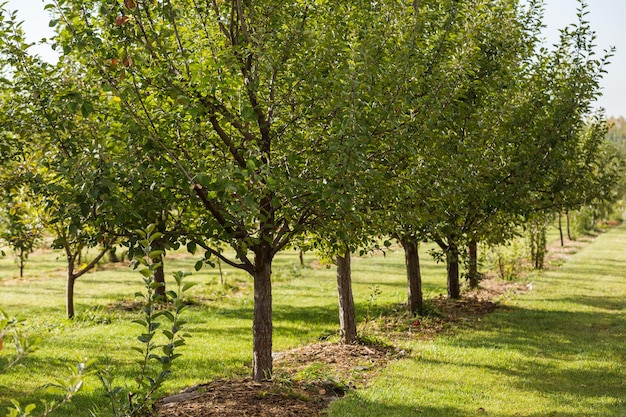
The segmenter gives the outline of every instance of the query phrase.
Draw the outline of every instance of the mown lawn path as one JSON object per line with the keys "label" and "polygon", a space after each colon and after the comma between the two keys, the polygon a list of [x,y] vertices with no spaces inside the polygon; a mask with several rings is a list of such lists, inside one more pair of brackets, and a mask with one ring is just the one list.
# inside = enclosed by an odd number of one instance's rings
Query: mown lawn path
{"label": "mown lawn path", "polygon": [[366,389],[356,391],[344,399],[331,404],[329,416],[385,416],[456,417],[479,416],[507,417],[512,416],[541,417],[626,417],[626,224],[599,236],[595,241],[567,259],[562,266],[530,278],[534,290],[502,300],[500,309],[469,328],[431,341],[409,341],[406,347],[412,351],[411,357],[392,364]]}

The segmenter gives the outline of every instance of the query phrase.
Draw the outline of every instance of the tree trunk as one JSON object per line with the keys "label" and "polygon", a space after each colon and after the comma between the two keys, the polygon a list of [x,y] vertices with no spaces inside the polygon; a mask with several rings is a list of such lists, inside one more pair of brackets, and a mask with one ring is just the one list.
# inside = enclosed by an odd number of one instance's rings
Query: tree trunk
{"label": "tree trunk", "polygon": [[562,225],[562,214],[560,211],[558,214],[558,226],[560,238],[560,242],[561,246],[564,246],[564,237]]}
{"label": "tree trunk", "polygon": [[339,313],[340,325],[341,343],[349,344],[355,342],[357,334],[356,328],[355,309],[351,281],[351,271],[350,250],[346,247],[344,256],[337,255],[337,279],[338,291]]}
{"label": "tree trunk", "polygon": [[469,242],[468,249],[469,254],[468,259],[468,280],[470,288],[474,289],[478,287],[479,278],[478,269],[478,263],[477,240],[473,239]]}
{"label": "tree trunk", "polygon": [[18,256],[19,278],[23,278],[24,272],[24,267],[25,263],[24,259],[24,253],[25,253],[23,248],[20,248],[20,250]]}
{"label": "tree trunk", "polygon": [[300,249],[299,252],[299,259],[301,268],[304,268],[305,264],[304,263],[304,253],[302,249]]}
{"label": "tree trunk", "polygon": [[405,261],[407,274],[408,288],[408,302],[409,310],[414,314],[423,314],[423,302],[422,283],[418,249],[418,242],[412,239],[404,239],[400,240],[405,252]]}
{"label": "tree trunk", "polygon": [[253,380],[259,382],[272,379],[272,304],[271,271],[272,257],[270,248],[264,247],[255,250],[254,280],[254,307],[253,330]]}
{"label": "tree trunk", "polygon": [[448,241],[448,248],[446,252],[447,274],[448,297],[452,299],[460,299],[460,291],[459,268],[459,252],[455,242],[449,236]]}
{"label": "tree trunk", "polygon": [[[162,254],[152,259],[152,263],[158,263],[159,265],[154,271],[154,282],[162,284],[155,289],[155,294],[161,297],[165,297],[166,290],[165,279],[164,262],[164,258],[163,254]],[[156,250],[163,251],[165,247],[164,241],[161,239],[156,239],[152,244],[153,248],[151,249]]]}
{"label": "tree trunk", "polygon": [[66,293],[66,312],[67,318],[71,319],[75,316],[74,303],[74,288],[76,279],[74,274],[75,262],[74,258],[72,256],[68,256],[67,274]]}
{"label": "tree trunk", "polygon": [[566,224],[567,234],[568,240],[572,241],[573,240],[572,238],[570,226],[570,222],[569,211],[566,211],[565,216],[566,214]]}
{"label": "tree trunk", "polygon": [[537,253],[537,257],[535,265],[536,269],[544,269],[544,264],[545,256],[547,251],[546,246],[547,246],[546,233],[546,228],[545,224],[541,223],[538,225],[537,248],[538,252]]}
{"label": "tree trunk", "polygon": [[221,264],[221,261],[219,257],[217,257],[217,263],[220,279],[220,283],[223,288],[225,284],[225,282],[224,276]]}
{"label": "tree trunk", "polygon": [[74,314],[74,290],[75,282],[83,275],[94,268],[97,264],[106,254],[108,250],[106,247],[102,249],[98,255],[88,264],[82,267],[76,268],[77,262],[80,266],[80,261],[77,261],[82,250],[72,251],[69,245],[65,245],[65,249],[67,261],[67,277],[66,300],[66,312],[68,318],[73,318]]}
{"label": "tree trunk", "polygon": [[109,261],[112,263],[120,263],[121,261],[121,260],[116,251],[115,247],[114,247],[109,250]]}
{"label": "tree trunk", "polygon": [[153,262],[160,262],[160,266],[157,267],[154,272],[154,281],[161,284],[160,286],[155,289],[155,293],[157,296],[164,297],[166,289],[165,286],[165,277],[163,261],[163,255],[158,258],[153,259]]}

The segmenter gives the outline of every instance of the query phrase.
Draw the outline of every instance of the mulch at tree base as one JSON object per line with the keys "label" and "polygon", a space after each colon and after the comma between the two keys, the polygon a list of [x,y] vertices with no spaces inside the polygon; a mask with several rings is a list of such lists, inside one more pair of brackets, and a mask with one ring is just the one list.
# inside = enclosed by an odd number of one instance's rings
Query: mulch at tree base
{"label": "mulch at tree base", "polygon": [[249,416],[261,417],[280,416],[284,417],[301,416],[319,416],[320,411],[326,408],[330,402],[337,397],[321,387],[303,383],[283,386],[274,382],[256,383],[249,379],[238,380],[220,380],[196,387],[197,391],[188,393],[188,397],[182,401],[159,404],[158,408],[159,416],[166,417],[238,417]]}
{"label": "mulch at tree base", "polygon": [[[249,378],[243,379],[219,380],[187,389],[181,393],[161,400],[157,406],[159,417],[237,417],[248,416],[263,417],[322,416],[331,401],[341,397],[349,390],[367,385],[369,380],[390,361],[407,356],[406,352],[397,350],[391,346],[359,344],[348,345],[327,342],[308,345],[275,354],[275,376],[273,382],[256,383]],[[489,313],[498,307],[492,300],[497,297],[512,292],[522,292],[531,289],[526,285],[496,280],[484,280],[479,290],[466,293],[462,300],[449,300],[444,295],[428,301],[438,313],[432,317],[416,318],[404,312],[381,317],[365,325],[366,333],[401,339],[410,338],[429,338],[446,331],[461,322],[468,321]]]}
{"label": "mulch at tree base", "polygon": [[250,416],[267,417],[320,416],[330,402],[343,396],[346,391],[364,383],[378,370],[393,357],[395,352],[392,348],[383,346],[346,345],[331,343],[318,343],[279,353],[275,361],[275,377],[273,382],[256,383],[250,379],[220,380],[190,388],[180,394],[163,399],[157,406],[160,417],[211,417],[216,416],[233,417]]}

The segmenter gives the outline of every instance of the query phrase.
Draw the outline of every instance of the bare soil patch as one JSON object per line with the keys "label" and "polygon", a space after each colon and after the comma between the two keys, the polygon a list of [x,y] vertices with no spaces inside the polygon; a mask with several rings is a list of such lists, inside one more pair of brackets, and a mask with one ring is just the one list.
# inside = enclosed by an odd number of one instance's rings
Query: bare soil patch
{"label": "bare soil patch", "polygon": [[595,240],[594,236],[587,235],[575,240],[569,240],[565,239],[563,245],[561,245],[560,240],[553,241],[547,246],[546,259],[546,269],[556,268],[578,251]]}

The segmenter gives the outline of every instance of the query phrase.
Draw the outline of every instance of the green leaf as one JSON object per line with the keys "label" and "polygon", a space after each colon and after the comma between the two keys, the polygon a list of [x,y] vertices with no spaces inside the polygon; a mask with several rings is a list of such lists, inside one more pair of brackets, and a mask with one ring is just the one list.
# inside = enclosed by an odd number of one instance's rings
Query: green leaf
{"label": "green leaf", "polygon": [[164,283],[160,282],[151,282],[149,286],[152,290],[160,288],[164,286]]}
{"label": "green leaf", "polygon": [[194,268],[196,272],[201,270],[204,264],[203,260],[200,260],[195,263]]}
{"label": "green leaf", "polygon": [[154,250],[149,253],[149,257],[152,259],[160,259],[165,252],[166,251],[160,250]]}
{"label": "green leaf", "polygon": [[169,311],[165,310],[161,313],[170,321],[173,322],[175,320],[174,315]]}
{"label": "green leaf", "polygon": [[195,242],[191,241],[187,243],[187,249],[190,254],[195,254],[197,249],[197,245]]}
{"label": "green leaf", "polygon": [[155,334],[143,334],[137,337],[137,338],[140,342],[145,343],[147,343],[151,341],[154,335]]}
{"label": "green leaf", "polygon": [[133,322],[131,323],[135,323],[140,325],[144,327],[147,327],[148,325],[146,321],[141,319],[136,319],[131,321]]}

